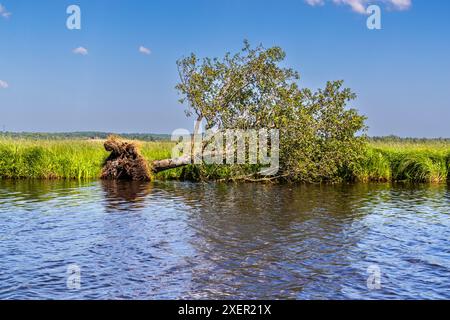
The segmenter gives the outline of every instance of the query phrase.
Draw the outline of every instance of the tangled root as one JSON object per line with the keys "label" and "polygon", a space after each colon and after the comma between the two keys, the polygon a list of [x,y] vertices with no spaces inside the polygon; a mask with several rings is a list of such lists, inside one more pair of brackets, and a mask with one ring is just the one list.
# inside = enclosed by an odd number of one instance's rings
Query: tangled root
{"label": "tangled root", "polygon": [[110,156],[105,160],[100,179],[119,180],[148,181],[152,180],[151,170],[147,162],[140,153],[137,145],[132,142],[122,141],[118,138],[114,136],[110,136],[104,144],[105,150],[111,152]]}

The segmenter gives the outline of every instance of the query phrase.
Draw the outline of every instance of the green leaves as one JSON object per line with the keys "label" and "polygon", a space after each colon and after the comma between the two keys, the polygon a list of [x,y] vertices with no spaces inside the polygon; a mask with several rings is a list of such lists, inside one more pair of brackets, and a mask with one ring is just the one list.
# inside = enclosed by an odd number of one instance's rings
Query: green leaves
{"label": "green leaves", "polygon": [[339,172],[364,153],[365,141],[363,134],[366,128],[364,123],[365,119],[354,109],[347,108],[347,104],[357,96],[348,88],[343,88],[343,81],[328,82],[324,88],[314,92],[309,89],[300,89],[298,84],[299,73],[292,69],[280,66],[286,56],[285,52],[279,47],[266,48],[261,45],[253,49],[248,41],[244,41],[244,47],[236,54],[226,53],[223,58],[205,58],[200,60],[193,54],[177,62],[180,78],[177,88],[182,97],[181,101],[188,104],[187,114],[205,120],[207,128],[228,129],[280,129],[280,158],[281,174],[292,180],[311,181],[334,181],[339,179]]}
{"label": "green leaves", "polygon": [[286,57],[284,51],[278,47],[265,49],[262,45],[252,49],[246,40],[243,49],[234,55],[228,53],[222,58],[206,58],[200,61],[194,54],[177,62],[180,77],[180,81],[176,88],[182,96],[181,102],[188,104],[187,115],[195,115],[199,118],[204,119],[208,128],[217,127],[221,129],[229,129],[238,128],[242,129],[262,127],[267,124],[266,118],[272,114],[272,109],[278,105],[282,105],[289,91],[296,90],[295,82],[298,78],[298,73],[291,69],[281,68],[277,65]]}

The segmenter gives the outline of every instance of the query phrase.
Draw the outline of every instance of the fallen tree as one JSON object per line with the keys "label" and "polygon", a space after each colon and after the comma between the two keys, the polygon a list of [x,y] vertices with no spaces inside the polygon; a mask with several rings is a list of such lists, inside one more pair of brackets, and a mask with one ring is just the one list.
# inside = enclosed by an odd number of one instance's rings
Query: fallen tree
{"label": "fallen tree", "polygon": [[[242,50],[234,55],[228,53],[221,59],[199,59],[193,54],[177,62],[180,80],[176,87],[182,98],[180,102],[188,105],[187,115],[196,117],[196,124],[192,137],[198,137],[201,122],[205,123],[205,129],[219,131],[277,130],[279,134],[277,157],[279,161],[278,171],[271,173],[272,178],[306,182],[337,181],[347,174],[354,161],[363,155],[366,145],[365,134],[365,117],[360,115],[356,109],[347,108],[347,104],[357,97],[350,89],[343,87],[343,81],[327,82],[325,87],[314,92],[308,89],[301,89],[298,85],[299,75],[295,70],[281,66],[286,54],[280,47],[265,48],[261,45],[253,49],[246,41]],[[112,153],[106,162],[102,174],[103,179],[151,180],[155,173],[193,163],[198,164],[194,159],[204,159],[215,154],[209,147],[214,145],[214,140],[207,140],[198,148],[194,148],[195,138],[191,142],[190,154],[177,158],[160,160],[147,164],[135,144],[110,138],[105,144],[105,148]],[[250,177],[243,171],[245,179],[258,180],[258,171]],[[270,179],[267,174],[263,179]]]}

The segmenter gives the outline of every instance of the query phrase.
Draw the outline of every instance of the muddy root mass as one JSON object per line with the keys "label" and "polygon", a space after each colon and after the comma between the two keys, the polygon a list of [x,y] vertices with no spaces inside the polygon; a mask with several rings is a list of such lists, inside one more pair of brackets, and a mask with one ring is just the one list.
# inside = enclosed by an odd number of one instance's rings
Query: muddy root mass
{"label": "muddy root mass", "polygon": [[105,150],[111,153],[105,161],[100,178],[107,180],[123,180],[144,181],[148,181],[152,180],[152,171],[147,162],[141,154],[137,145],[132,142],[123,141],[115,137],[109,137],[107,141],[104,144]]}

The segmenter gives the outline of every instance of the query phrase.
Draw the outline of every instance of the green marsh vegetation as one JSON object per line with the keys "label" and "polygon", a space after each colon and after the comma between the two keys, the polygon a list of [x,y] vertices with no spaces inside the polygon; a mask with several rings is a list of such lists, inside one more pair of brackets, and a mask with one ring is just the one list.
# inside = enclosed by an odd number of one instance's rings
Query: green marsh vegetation
{"label": "green marsh vegetation", "polygon": [[[0,138],[0,179],[63,179],[84,180],[99,179],[102,165],[108,154],[104,149],[102,140],[44,140],[32,139]],[[378,182],[404,181],[413,182],[439,183],[447,181],[450,177],[450,141],[426,140],[419,142],[410,142],[406,140],[393,141],[370,141],[366,143],[362,156],[356,158],[347,166],[338,171],[339,181]],[[259,169],[252,166],[208,165],[190,165],[185,167],[165,171],[157,174],[156,178],[161,180],[170,179],[199,181],[200,180],[232,180],[236,177]],[[169,141],[147,142],[139,141],[141,152],[149,163],[154,160],[163,159],[170,157],[174,143]]]}
{"label": "green marsh vegetation", "polygon": [[[71,140],[67,139],[63,140],[47,140],[0,137],[0,178],[21,179],[87,179],[95,179],[99,178],[103,163],[109,154],[104,149],[102,140],[83,140],[79,139]],[[160,141],[156,142],[139,142],[143,155],[150,161],[163,158],[170,156],[173,143],[166,141]],[[170,172],[161,177],[170,177]]]}
{"label": "green marsh vegetation", "polygon": [[387,139],[385,140],[373,140],[368,143],[365,153],[361,160],[353,165],[353,174],[356,179],[362,181],[399,181],[428,182],[437,183],[447,181],[450,177],[450,141],[446,140],[430,140],[398,139],[394,141]]}

